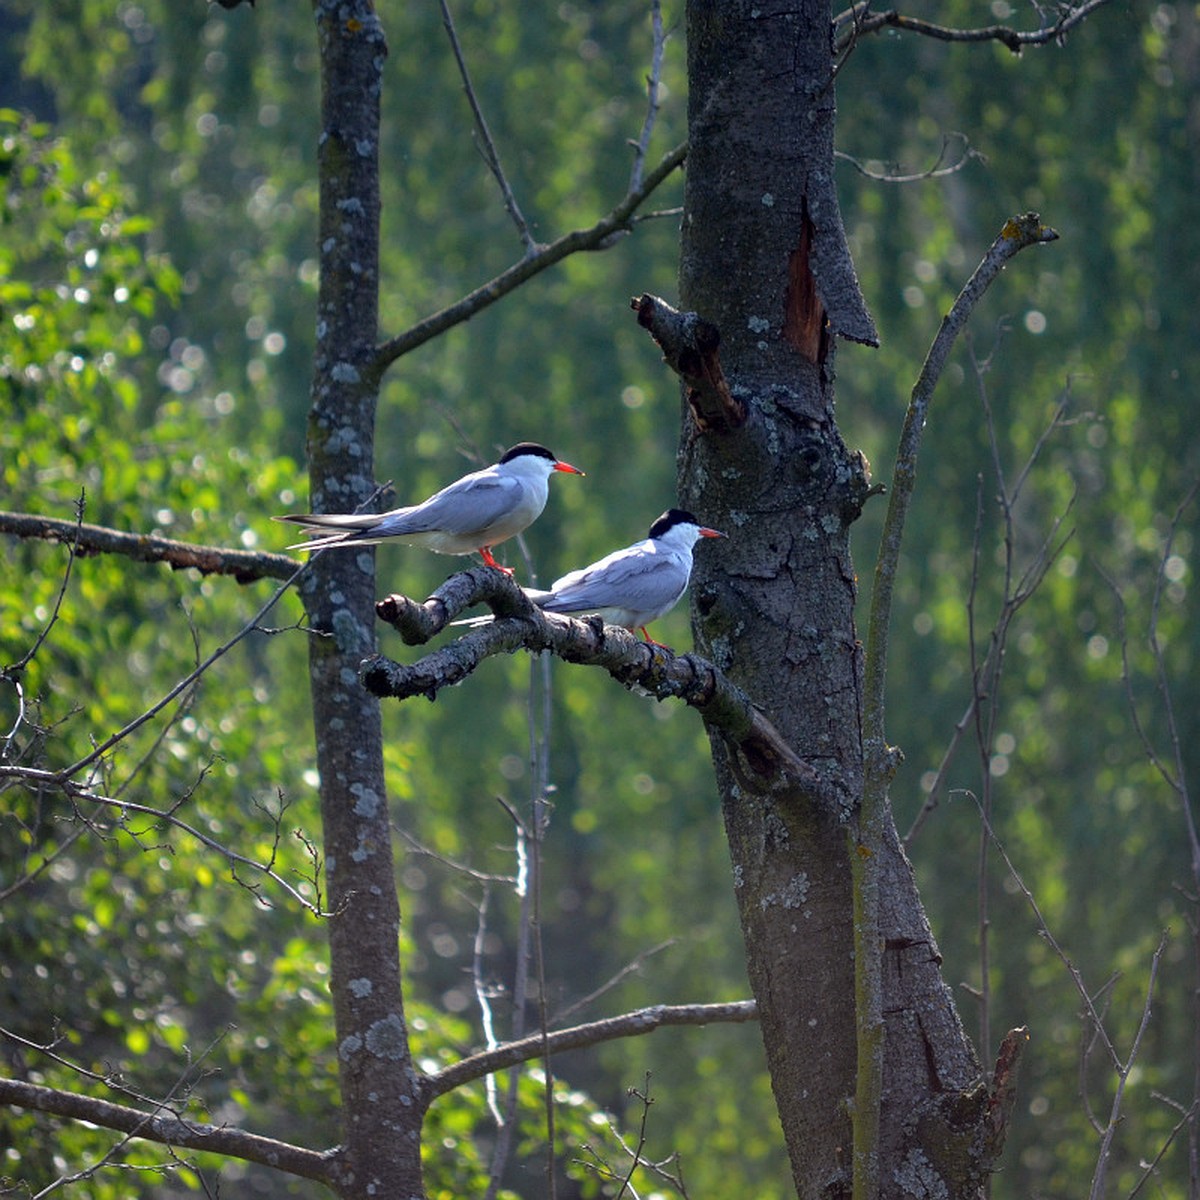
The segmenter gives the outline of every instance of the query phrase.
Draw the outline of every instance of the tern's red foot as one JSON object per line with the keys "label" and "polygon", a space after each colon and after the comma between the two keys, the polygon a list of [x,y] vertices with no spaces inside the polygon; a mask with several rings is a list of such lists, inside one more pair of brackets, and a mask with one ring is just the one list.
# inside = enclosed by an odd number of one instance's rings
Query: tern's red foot
{"label": "tern's red foot", "polygon": [[479,552],[486,566],[492,567],[510,576],[514,574],[514,569],[502,566],[497,563],[492,555],[489,547],[480,547]]}
{"label": "tern's red foot", "polygon": [[640,630],[647,644],[661,648],[665,650],[670,650],[669,646],[650,637],[646,626],[641,626]]}

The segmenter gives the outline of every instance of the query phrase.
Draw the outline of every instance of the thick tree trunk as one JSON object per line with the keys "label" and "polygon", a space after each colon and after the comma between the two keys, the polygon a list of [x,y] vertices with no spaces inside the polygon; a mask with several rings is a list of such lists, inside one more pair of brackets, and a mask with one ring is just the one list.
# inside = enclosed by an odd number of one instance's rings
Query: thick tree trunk
{"label": "thick tree trunk", "polygon": [[[864,778],[861,651],[853,619],[856,583],[847,537],[867,492],[864,464],[844,444],[834,421],[834,336],[872,344],[876,338],[854,277],[833,188],[834,107],[829,3],[691,0],[688,11],[690,134],[680,282],[682,306],[714,324],[720,335],[719,366],[733,401],[727,424],[699,415],[699,403],[684,405],[680,498],[705,521],[731,534],[721,554],[698,556],[692,590],[696,644],[757,702],[796,752],[829,780],[835,799],[819,803],[799,786],[761,775],[714,730],[711,736],[748,958],[772,1082],[800,1196],[848,1196],[854,1174],[852,1121],[859,1063],[851,857]],[[870,1171],[881,1195],[973,1195],[988,1166],[987,1088],[938,969],[939,957],[891,820],[870,865],[879,889],[879,928],[866,939],[881,947],[883,1087]]]}
{"label": "thick tree trunk", "polygon": [[[371,550],[319,554],[301,586],[311,626],[310,673],[320,785],[330,920],[330,968],[338,1047],[343,1130],[336,1172],[337,1190],[344,1197],[386,1196],[406,1199],[423,1196],[419,1141],[421,1105],[417,1099],[402,1002],[398,950],[399,914],[383,768],[379,705],[358,683],[357,665],[375,649],[375,580]],[[308,440],[313,510],[352,512],[373,493],[373,432],[378,383],[375,355],[378,297],[379,181],[378,172],[379,97],[386,43],[370,0],[313,3],[320,45],[322,92],[320,148],[320,282],[316,350]]]}

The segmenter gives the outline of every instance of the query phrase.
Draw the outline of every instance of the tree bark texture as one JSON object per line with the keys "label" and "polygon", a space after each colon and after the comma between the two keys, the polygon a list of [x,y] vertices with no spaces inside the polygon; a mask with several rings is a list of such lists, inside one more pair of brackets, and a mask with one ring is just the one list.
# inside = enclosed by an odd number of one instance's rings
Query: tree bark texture
{"label": "tree bark texture", "polygon": [[[866,752],[862,736],[862,656],[854,625],[856,578],[849,552],[849,529],[868,493],[866,465],[844,445],[834,419],[834,339],[875,344],[875,331],[855,279],[834,192],[831,15],[828,3],[692,0],[688,5],[689,151],[681,256],[680,306],[716,328],[721,373],[746,420],[704,428],[685,402],[679,467],[681,503],[731,536],[718,553],[698,557],[691,581],[696,646],[762,707],[792,748],[827,780],[823,800],[798,782],[757,776],[718,730],[709,728],[752,984],[798,1195],[805,1197],[849,1196],[853,1175],[852,1113],[856,1095],[855,952],[851,864]],[[872,856],[880,927],[865,934],[880,949],[882,1086],[871,1174],[881,1195],[973,1196],[989,1165],[985,1123],[988,1089],[940,973],[938,953],[891,819]]]}
{"label": "tree bark texture", "polygon": [[[342,1197],[390,1196],[402,1200],[423,1196],[419,1140],[421,1116],[402,1005],[398,942],[400,919],[384,779],[379,705],[358,683],[357,664],[375,650],[375,582],[372,550],[318,554],[300,586],[311,626],[310,667],[328,889],[331,986],[337,1034],[343,1129],[334,1186]],[[373,435],[378,379],[376,364],[379,213],[378,143],[382,68],[387,53],[383,31],[370,0],[314,1],[322,79],[320,146],[320,282],[308,447],[313,510],[349,513],[367,502],[374,490]]]}

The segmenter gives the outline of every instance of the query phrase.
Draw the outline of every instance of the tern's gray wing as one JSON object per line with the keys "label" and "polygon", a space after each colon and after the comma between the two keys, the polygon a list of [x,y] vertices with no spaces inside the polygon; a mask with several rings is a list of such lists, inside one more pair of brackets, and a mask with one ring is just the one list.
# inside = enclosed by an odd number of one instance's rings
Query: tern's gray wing
{"label": "tern's gray wing", "polygon": [[590,566],[569,574],[556,581],[552,587],[552,597],[540,605],[549,611],[568,612],[585,612],[609,608],[619,608],[641,613],[659,613],[670,609],[684,593],[688,580],[687,563],[672,555],[662,553],[655,547],[643,543],[617,552]]}
{"label": "tern's gray wing", "polygon": [[522,481],[486,472],[478,472],[464,477],[440,491],[423,503],[385,515],[380,520],[376,532],[384,536],[434,531],[455,535],[465,535],[488,528],[501,521],[523,498]]}

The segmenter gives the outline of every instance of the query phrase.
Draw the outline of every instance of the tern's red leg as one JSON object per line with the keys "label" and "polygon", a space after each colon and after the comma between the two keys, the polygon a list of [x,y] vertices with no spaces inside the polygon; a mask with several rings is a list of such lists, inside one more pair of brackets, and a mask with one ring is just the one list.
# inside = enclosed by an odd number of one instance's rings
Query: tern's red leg
{"label": "tern's red leg", "polygon": [[479,552],[485,564],[501,571],[506,574],[511,576],[514,572],[512,568],[504,567],[497,563],[492,555],[490,547],[479,547]]}
{"label": "tern's red leg", "polygon": [[640,630],[646,642],[651,645],[657,646],[665,650],[671,649],[666,644],[658,641],[650,637],[646,626],[641,626]]}

